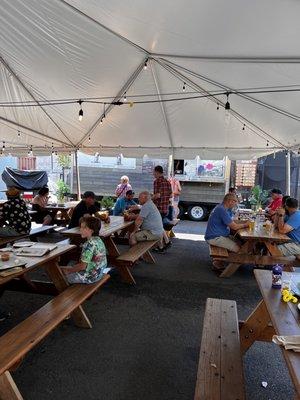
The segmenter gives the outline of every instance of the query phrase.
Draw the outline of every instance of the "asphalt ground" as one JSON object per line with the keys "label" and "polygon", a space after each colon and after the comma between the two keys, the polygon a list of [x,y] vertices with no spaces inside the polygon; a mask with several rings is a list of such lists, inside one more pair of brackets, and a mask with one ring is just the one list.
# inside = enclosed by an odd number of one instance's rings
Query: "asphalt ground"
{"label": "asphalt ground", "polygon": [[[213,297],[237,300],[239,319],[245,319],[261,299],[251,268],[242,268],[229,279],[220,279],[211,270],[208,248],[203,239],[206,224],[182,220],[176,228],[177,236],[167,254],[154,254],[157,262],[153,265],[142,262],[133,269],[137,285],[133,287],[123,284],[115,277],[83,306],[94,325],[90,330],[76,328],[70,320],[65,321],[50,335],[27,355],[20,367],[12,374],[25,400],[81,399],[92,400],[193,400],[205,303],[207,297]],[[293,387],[281,351],[275,344],[259,342],[252,346],[244,358],[247,398],[253,400],[293,400]],[[11,317],[0,324],[1,335],[46,303],[51,298],[44,296],[6,291],[0,299],[0,309],[11,312]],[[269,383],[265,389],[262,385],[263,381]],[[46,278],[41,271],[39,278]]]}

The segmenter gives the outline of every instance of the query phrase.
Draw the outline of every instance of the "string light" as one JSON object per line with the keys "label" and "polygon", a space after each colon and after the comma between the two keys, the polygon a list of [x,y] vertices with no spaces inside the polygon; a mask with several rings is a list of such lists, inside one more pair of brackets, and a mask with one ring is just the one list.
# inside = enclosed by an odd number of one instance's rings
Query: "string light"
{"label": "string light", "polygon": [[124,94],[123,101],[126,102],[127,100],[126,91]]}
{"label": "string light", "polygon": [[78,102],[80,106],[79,115],[78,117],[79,121],[82,121],[83,117],[82,102],[82,100],[79,100]]}
{"label": "string light", "polygon": [[244,132],[245,128],[245,124],[244,123],[242,129]]}
{"label": "string light", "polygon": [[146,61],[145,61],[143,69],[146,70],[147,70],[148,64],[147,66],[148,60],[147,58]]}
{"label": "string light", "polygon": [[269,145],[269,141],[267,140],[266,146],[268,147]]}
{"label": "string light", "polygon": [[288,156],[288,152],[286,151],[285,156],[287,159]]}
{"label": "string light", "polygon": [[184,81],[183,86],[183,88],[182,89],[184,93],[186,89],[186,83]]}
{"label": "string light", "polygon": [[219,110],[220,106],[219,108],[219,103],[217,103],[217,110]]}
{"label": "string light", "polygon": [[89,135],[88,139],[89,143],[91,141],[91,137]]}
{"label": "string light", "polygon": [[103,122],[103,118],[101,118],[100,123],[102,126]]}
{"label": "string light", "polygon": [[5,141],[3,141],[2,151],[3,150],[4,152],[5,148]]}
{"label": "string light", "polygon": [[229,96],[229,92],[228,91],[226,95],[227,97],[227,101],[225,105],[225,110],[230,110]]}
{"label": "string light", "polygon": [[21,135],[21,134],[19,130],[18,129],[17,136],[20,137]]}

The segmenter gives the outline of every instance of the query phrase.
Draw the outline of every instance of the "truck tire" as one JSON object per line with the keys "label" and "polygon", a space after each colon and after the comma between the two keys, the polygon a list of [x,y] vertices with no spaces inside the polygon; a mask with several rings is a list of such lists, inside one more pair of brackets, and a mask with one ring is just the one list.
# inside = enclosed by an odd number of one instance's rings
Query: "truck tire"
{"label": "truck tire", "polygon": [[188,208],[188,215],[190,220],[197,221],[202,221],[207,217],[208,213],[208,212],[207,208],[202,205],[193,205]]}

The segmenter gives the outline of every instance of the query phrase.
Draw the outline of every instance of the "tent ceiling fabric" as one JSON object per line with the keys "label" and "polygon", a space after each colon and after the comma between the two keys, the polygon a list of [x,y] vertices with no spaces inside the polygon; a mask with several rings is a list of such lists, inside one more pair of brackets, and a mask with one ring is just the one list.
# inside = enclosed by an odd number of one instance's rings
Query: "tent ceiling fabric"
{"label": "tent ceiling fabric", "polygon": [[[172,102],[113,106],[100,125],[104,105],[83,102],[84,118],[78,122],[79,104],[50,105],[29,107],[3,107],[4,102],[15,102],[106,97],[121,99],[125,90],[129,101],[171,99],[170,93],[180,93],[180,97],[198,95],[207,91],[223,92],[227,90],[269,87],[299,88],[300,59],[298,49],[300,3],[290,0],[254,0],[250,2],[213,0],[165,0],[157,6],[147,0],[83,0],[3,0],[0,16],[0,56],[0,137],[13,152],[24,152],[31,144],[36,152],[50,152],[52,146],[61,152],[79,148],[86,153],[121,154],[127,156],[165,156],[172,153],[175,157],[186,158],[199,155],[203,158],[221,158],[226,155],[233,159],[260,156],[284,148],[297,148],[300,142],[299,92],[249,94],[247,98],[231,94],[229,99],[233,113],[226,119],[223,106],[217,111],[216,103],[224,104],[227,100],[224,94],[213,99],[203,98]],[[181,93],[183,82],[187,82],[186,93]],[[148,56],[149,60],[146,72],[142,67]]]}

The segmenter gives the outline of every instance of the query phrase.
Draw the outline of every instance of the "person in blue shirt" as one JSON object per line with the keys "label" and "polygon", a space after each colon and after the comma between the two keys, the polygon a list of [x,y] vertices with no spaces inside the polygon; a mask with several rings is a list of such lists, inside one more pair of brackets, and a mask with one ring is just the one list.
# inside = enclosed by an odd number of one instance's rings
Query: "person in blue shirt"
{"label": "person in blue shirt", "polygon": [[291,242],[285,243],[277,246],[284,256],[300,255],[300,211],[298,208],[298,200],[290,197],[286,199],[285,208],[281,208],[277,209],[277,213],[274,224],[280,233],[285,234],[291,239]]}
{"label": "person in blue shirt", "polygon": [[[232,215],[232,210],[236,205],[238,201],[236,195],[231,193],[225,195],[222,203],[216,206],[212,211],[209,217],[205,235],[205,239],[209,244],[220,247],[225,248],[230,251],[235,253],[240,250],[240,246],[230,234],[230,230],[236,230],[249,227],[249,223],[239,223],[234,221]],[[214,259],[213,261],[214,270],[219,270],[223,268],[223,264]]]}
{"label": "person in blue shirt", "polygon": [[128,190],[126,193],[125,197],[119,197],[116,202],[114,207],[113,214],[115,216],[119,216],[123,215],[124,211],[128,209],[133,206],[137,206],[137,203],[133,200],[134,196],[134,192],[132,190]]}

